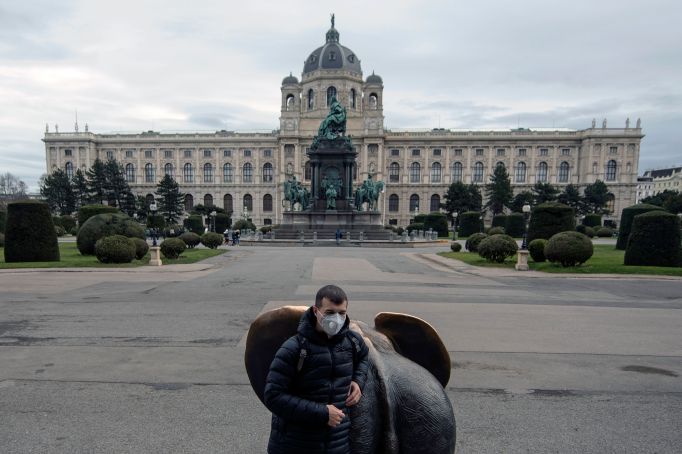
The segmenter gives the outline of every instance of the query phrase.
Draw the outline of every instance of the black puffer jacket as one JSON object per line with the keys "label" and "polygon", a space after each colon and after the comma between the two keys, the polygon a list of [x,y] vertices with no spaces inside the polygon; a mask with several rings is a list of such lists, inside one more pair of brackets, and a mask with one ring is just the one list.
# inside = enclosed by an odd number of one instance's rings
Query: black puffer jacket
{"label": "black puffer jacket", "polygon": [[[368,349],[361,336],[348,329],[349,322],[348,317],[340,332],[331,338],[315,330],[316,318],[311,307],[302,316],[298,329],[298,335],[290,338],[281,346],[270,367],[264,393],[265,404],[273,414],[271,432],[268,448],[269,454],[347,454],[351,452],[349,443],[350,415],[345,403],[352,379],[363,389],[368,367],[367,357]],[[333,404],[347,415],[335,429],[328,426],[328,404]],[[308,352],[301,369],[297,371],[302,344]]]}

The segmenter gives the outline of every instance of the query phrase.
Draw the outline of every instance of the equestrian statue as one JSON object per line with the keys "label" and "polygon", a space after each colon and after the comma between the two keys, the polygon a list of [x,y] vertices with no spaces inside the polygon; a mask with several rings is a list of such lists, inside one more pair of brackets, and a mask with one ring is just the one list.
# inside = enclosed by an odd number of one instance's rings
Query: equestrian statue
{"label": "equestrian statue", "polygon": [[309,208],[310,202],[310,193],[307,188],[303,187],[294,175],[292,178],[284,182],[284,201],[289,201],[292,212],[295,204],[299,203],[303,210]]}
{"label": "equestrian statue", "polygon": [[368,174],[367,180],[363,181],[361,186],[356,189],[354,199],[354,203],[356,210],[361,211],[363,203],[368,202],[368,211],[373,211],[377,210],[378,199],[380,194],[384,188],[384,184],[383,181],[372,181],[372,174]]}

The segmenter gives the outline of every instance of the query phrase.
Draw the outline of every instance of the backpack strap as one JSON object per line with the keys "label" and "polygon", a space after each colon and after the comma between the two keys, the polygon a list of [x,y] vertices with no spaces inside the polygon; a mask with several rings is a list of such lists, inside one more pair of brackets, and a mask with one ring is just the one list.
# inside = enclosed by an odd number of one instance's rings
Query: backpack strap
{"label": "backpack strap", "polygon": [[307,339],[300,335],[296,335],[299,345],[300,349],[299,358],[297,365],[297,374],[301,371],[307,356]]}
{"label": "backpack strap", "polygon": [[357,336],[353,331],[348,330],[348,336],[352,342],[353,346],[353,362],[354,368],[357,364],[357,358],[361,351],[361,347]]}

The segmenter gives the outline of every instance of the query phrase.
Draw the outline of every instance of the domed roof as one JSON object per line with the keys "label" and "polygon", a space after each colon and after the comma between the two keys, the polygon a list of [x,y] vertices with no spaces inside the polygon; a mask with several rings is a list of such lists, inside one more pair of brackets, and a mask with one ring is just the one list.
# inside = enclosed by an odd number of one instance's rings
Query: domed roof
{"label": "domed roof", "polygon": [[354,72],[361,73],[361,69],[360,60],[353,51],[346,47],[339,44],[339,33],[334,27],[334,20],[332,16],[332,25],[326,34],[326,44],[314,50],[307,58],[304,65],[303,74],[309,73],[321,69],[343,69]]}
{"label": "domed roof", "polygon": [[366,82],[366,83],[371,84],[383,84],[383,81],[381,77],[377,75],[374,74],[374,72],[369,76],[367,77]]}
{"label": "domed roof", "polygon": [[299,82],[297,78],[290,73],[290,75],[285,77],[282,81],[282,85],[291,84],[298,84]]}

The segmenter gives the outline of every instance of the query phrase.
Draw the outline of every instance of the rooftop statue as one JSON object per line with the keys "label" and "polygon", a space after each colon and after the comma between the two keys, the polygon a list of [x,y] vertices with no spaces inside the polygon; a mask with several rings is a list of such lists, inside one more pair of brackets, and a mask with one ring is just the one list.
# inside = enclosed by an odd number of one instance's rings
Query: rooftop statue
{"label": "rooftop statue", "polygon": [[332,141],[342,139],[350,146],[351,142],[350,137],[345,135],[346,131],[346,110],[336,98],[336,96],[333,96],[330,104],[330,111],[321,123],[317,134],[313,140],[311,148],[316,149],[322,140]]}

